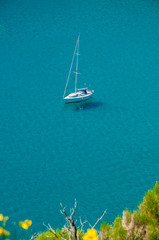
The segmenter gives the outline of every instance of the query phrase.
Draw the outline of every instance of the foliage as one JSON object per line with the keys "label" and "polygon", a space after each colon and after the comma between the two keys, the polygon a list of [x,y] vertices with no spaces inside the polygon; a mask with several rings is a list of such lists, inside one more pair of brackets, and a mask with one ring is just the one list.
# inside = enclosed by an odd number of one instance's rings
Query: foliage
{"label": "foliage", "polygon": [[103,222],[100,227],[100,231],[103,232],[104,231],[108,231],[109,232],[111,227],[110,226],[107,222]]}
{"label": "foliage", "polygon": [[37,240],[47,240],[49,238],[51,240],[56,239],[56,238],[52,232],[50,231],[46,231],[48,232],[44,232],[39,235],[36,239]]}
{"label": "foliage", "polygon": [[117,217],[114,222],[112,234],[112,238],[118,240],[116,239],[125,240],[126,238],[126,230],[123,228],[122,223],[122,219],[119,217]]}
{"label": "foliage", "polygon": [[[70,217],[66,212],[65,209],[62,205],[62,213],[66,218],[67,225],[62,229],[53,230],[49,224],[47,228],[48,231],[37,235],[33,235],[30,240],[36,239],[37,240],[48,240],[46,239],[55,240],[116,240],[159,240],[159,185],[156,181],[154,188],[148,191],[145,195],[142,202],[139,204],[138,209],[132,212],[127,210],[123,212],[123,217],[117,217],[112,224],[108,224],[107,222],[103,222],[100,227],[99,237],[97,234],[97,231],[94,229],[97,223],[101,220],[105,213],[97,221],[94,226],[85,233],[84,234],[83,228],[84,224],[88,221],[82,222],[80,227],[76,227],[76,222],[73,218],[77,206],[77,202],[75,200],[75,207],[72,209]],[[10,233],[7,229],[7,222],[10,218],[0,213],[0,239],[6,240],[10,237]],[[25,220],[18,223],[24,234],[32,224],[32,220]],[[23,239],[29,239],[26,237],[20,238],[19,236],[18,240]]]}
{"label": "foliage", "polygon": [[159,185],[156,181],[156,183],[153,189],[149,190],[145,195],[143,199],[142,203],[139,204],[138,209],[133,212],[133,213],[127,210],[123,212],[123,218],[117,217],[115,220],[113,225],[109,225],[106,223],[101,224],[100,233],[101,240],[114,240],[118,239],[123,240],[159,240]]}
{"label": "foliage", "polygon": [[[51,240],[58,240],[56,239],[61,240],[67,239],[65,240],[69,239],[68,232],[67,233],[66,229],[62,228],[64,229],[59,230],[61,229],[57,229],[54,234],[50,229],[50,231],[44,232],[40,234],[39,235],[36,239],[37,240],[47,240],[49,238]],[[83,231],[81,234],[81,238],[83,237],[84,233]],[[80,232],[80,230],[77,231]]]}
{"label": "foliage", "polygon": [[125,216],[128,224],[130,224],[132,215],[132,212],[131,212],[127,210],[125,212]]}
{"label": "foliage", "polygon": [[142,225],[147,225],[152,231],[152,226],[154,227],[158,227],[159,221],[159,185],[156,181],[156,183],[153,189],[148,191],[143,199],[143,202],[139,205],[138,210],[133,212],[135,224]]}
{"label": "foliage", "polygon": [[127,231],[123,228],[122,224],[122,220],[121,217],[117,217],[112,225],[108,225],[107,223],[103,223],[101,226],[100,231],[100,238],[106,240],[110,240],[108,239],[115,240],[126,240],[126,235]]}
{"label": "foliage", "polygon": [[149,240],[158,240],[159,238],[159,229],[155,227],[152,225],[150,226],[149,227]]}
{"label": "foliage", "polygon": [[156,181],[156,183],[153,189],[148,191],[145,196],[143,200],[143,203],[140,204],[139,209],[141,213],[147,216],[152,220],[156,220],[159,221],[159,185]]}
{"label": "foliage", "polygon": [[133,214],[134,218],[134,221],[135,225],[143,225],[147,224],[151,222],[151,218],[145,214],[137,210],[136,211],[135,210]]}

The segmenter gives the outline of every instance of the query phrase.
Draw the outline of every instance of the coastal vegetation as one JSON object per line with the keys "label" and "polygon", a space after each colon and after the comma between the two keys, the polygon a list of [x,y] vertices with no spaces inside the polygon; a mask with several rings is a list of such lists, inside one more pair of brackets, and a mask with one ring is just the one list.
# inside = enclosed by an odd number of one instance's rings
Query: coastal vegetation
{"label": "coastal vegetation", "polygon": [[156,183],[153,189],[149,190],[145,195],[143,199],[142,203],[139,204],[138,209],[132,212],[127,210],[123,212],[123,215],[121,219],[121,217],[117,217],[112,225],[108,225],[107,223],[102,223],[100,228],[100,232],[99,236],[100,240],[116,240],[114,239],[123,240],[159,240],[159,185],[156,181]]}
{"label": "coastal vegetation", "polygon": [[[139,204],[137,209],[132,212],[127,210],[123,211],[122,217],[117,217],[111,225],[105,222],[102,223],[99,231],[95,230],[96,226],[103,217],[106,212],[99,218],[93,226],[92,226],[86,221],[82,222],[81,218],[79,226],[77,225],[77,221],[74,217],[77,207],[77,202],[75,201],[74,209],[72,208],[69,216],[66,212],[66,208],[61,205],[61,212],[64,216],[66,220],[66,225],[62,229],[58,229],[54,230],[49,223],[46,227],[47,231],[39,234],[33,234],[30,240],[36,239],[37,240],[92,240],[159,240],[159,184],[156,182],[155,186],[144,195],[143,201]],[[0,214],[0,239],[4,239],[6,240],[10,238],[13,239],[10,235],[10,233],[7,229],[7,222],[9,219],[8,217],[4,217],[3,214]],[[19,222],[19,227],[27,231],[30,226],[31,226],[32,222],[31,220],[26,220],[22,222]],[[84,232],[84,224],[89,224],[89,228]],[[25,237],[21,237],[20,239],[16,238],[18,240],[30,239]]]}

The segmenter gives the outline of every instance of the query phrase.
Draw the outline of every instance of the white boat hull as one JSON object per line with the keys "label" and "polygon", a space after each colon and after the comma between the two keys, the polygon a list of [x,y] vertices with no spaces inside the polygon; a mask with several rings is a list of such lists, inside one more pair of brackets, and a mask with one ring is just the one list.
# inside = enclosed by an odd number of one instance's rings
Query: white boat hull
{"label": "white boat hull", "polygon": [[87,100],[92,97],[93,93],[93,91],[89,91],[86,95],[78,95],[77,93],[77,96],[71,96],[69,95],[64,98],[64,102],[67,103],[74,103],[83,101]]}

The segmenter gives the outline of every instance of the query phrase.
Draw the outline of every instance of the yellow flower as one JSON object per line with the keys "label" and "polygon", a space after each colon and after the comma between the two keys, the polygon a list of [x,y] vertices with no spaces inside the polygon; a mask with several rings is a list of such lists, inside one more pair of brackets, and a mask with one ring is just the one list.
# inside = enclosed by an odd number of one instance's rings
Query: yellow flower
{"label": "yellow flower", "polygon": [[6,215],[3,219],[3,222],[6,223],[9,219],[8,215],[7,217]]}
{"label": "yellow flower", "polygon": [[28,229],[28,225],[24,222],[19,222],[19,227],[20,225],[23,229],[27,230]]}
{"label": "yellow flower", "polygon": [[3,235],[8,236],[10,236],[10,232],[6,231],[8,230],[3,229]]}
{"label": "yellow flower", "polygon": [[28,227],[32,225],[32,221],[30,220],[25,220],[25,222],[28,226]]}
{"label": "yellow flower", "polygon": [[0,228],[0,236],[4,234],[3,233],[4,230],[1,226]]}
{"label": "yellow flower", "polygon": [[32,221],[30,220],[26,220],[23,222],[19,222],[19,226],[26,230],[32,225]]}
{"label": "yellow flower", "polygon": [[3,221],[3,214],[0,214],[0,221]]}
{"label": "yellow flower", "polygon": [[94,229],[88,229],[86,234],[83,236],[83,240],[98,240],[97,231]]}
{"label": "yellow flower", "polygon": [[7,217],[6,215],[4,218],[3,216],[3,227],[7,226],[6,225],[6,223],[9,219],[8,215]]}

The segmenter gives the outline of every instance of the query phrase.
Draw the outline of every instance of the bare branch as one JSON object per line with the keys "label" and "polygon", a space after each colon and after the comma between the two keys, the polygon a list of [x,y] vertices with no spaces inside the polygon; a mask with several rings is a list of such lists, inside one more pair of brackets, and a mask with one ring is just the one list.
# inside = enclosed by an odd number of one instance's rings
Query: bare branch
{"label": "bare branch", "polygon": [[63,207],[62,203],[60,204],[62,209],[61,212],[66,218],[67,224],[67,228],[68,232],[69,240],[72,240],[73,238],[72,234],[73,236],[74,234],[74,239],[77,240],[77,233],[76,220],[73,219],[73,217],[77,208],[77,202],[75,198],[75,202],[74,209],[73,207],[70,211],[70,216],[68,216],[65,210],[65,207]]}
{"label": "bare branch", "polygon": [[90,228],[93,228],[91,224],[88,222]]}
{"label": "bare branch", "polygon": [[29,240],[32,240],[38,237],[39,235],[39,233],[34,233],[31,237],[31,239]]}
{"label": "bare branch", "polygon": [[77,229],[81,228],[81,230],[83,230],[83,226],[87,223],[87,221],[86,219],[83,223],[80,216],[80,226],[77,227]]}
{"label": "bare branch", "polygon": [[56,234],[54,228],[53,230],[50,224],[48,224],[48,226],[43,223],[43,224],[48,230],[48,231],[52,232],[55,236],[55,237],[59,238]]}
{"label": "bare branch", "polygon": [[76,224],[77,223],[77,219],[73,222]]}
{"label": "bare branch", "polygon": [[81,233],[82,233],[84,225],[87,223],[87,220],[83,222],[82,221],[80,216],[80,223],[81,225],[76,229],[81,229],[79,233],[77,231],[78,235],[78,240],[79,238]]}
{"label": "bare branch", "polygon": [[67,215],[65,210],[66,208],[65,206],[64,208],[61,202],[60,205],[62,209],[61,211],[60,209],[61,214],[63,214],[66,218],[67,221],[69,221],[69,219],[68,215]]}
{"label": "bare branch", "polygon": [[93,226],[92,228],[96,228],[95,227],[98,223],[104,216],[106,213],[106,209],[102,215]]}
{"label": "bare branch", "polygon": [[[76,226],[77,222],[77,220],[73,218],[75,214],[77,207],[77,202],[75,198],[74,208],[71,208],[70,211],[70,216],[66,213],[65,206],[64,208],[61,202],[60,204],[61,208],[60,212],[66,217],[66,221],[67,223],[64,229],[66,229],[66,230],[68,233],[69,240],[80,240],[80,234],[82,233],[84,225],[87,223],[87,220],[83,222],[82,221],[80,217],[80,225],[78,227]],[[102,215],[96,222],[93,226],[89,223],[88,223],[90,227],[91,228],[95,228],[95,227],[98,223],[104,216],[106,213],[106,211],[104,211],[104,213]],[[62,237],[61,233],[60,236],[61,237]],[[77,230],[80,229],[79,231]],[[52,230],[51,228],[50,230]],[[55,232],[54,233],[55,235]]]}
{"label": "bare branch", "polygon": [[74,215],[77,208],[77,202],[75,198],[75,202],[74,209],[72,209],[72,213],[70,217],[72,220],[73,215]]}
{"label": "bare branch", "polygon": [[63,207],[62,203],[60,203],[61,208],[65,210],[66,207]]}

